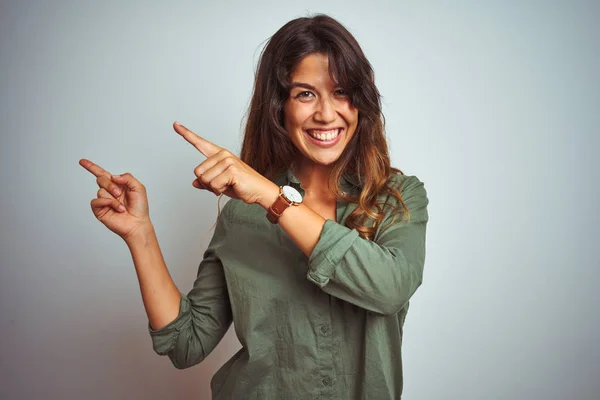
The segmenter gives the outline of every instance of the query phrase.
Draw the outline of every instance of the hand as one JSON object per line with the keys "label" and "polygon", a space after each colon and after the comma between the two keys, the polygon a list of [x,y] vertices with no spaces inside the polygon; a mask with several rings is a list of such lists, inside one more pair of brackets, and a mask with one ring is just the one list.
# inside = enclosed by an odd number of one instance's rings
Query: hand
{"label": "hand", "polygon": [[86,159],[80,159],[79,164],[97,177],[96,182],[100,188],[97,193],[97,197],[91,201],[91,207],[96,218],[112,231],[126,240],[142,227],[150,226],[149,212],[147,196],[145,187],[135,178],[131,174],[127,173],[117,176],[112,175],[97,165]]}
{"label": "hand", "polygon": [[249,204],[257,203],[266,208],[270,206],[278,194],[278,188],[274,183],[264,177],[227,150],[217,146],[192,132],[177,122],[173,124],[175,131],[207,158],[193,170],[197,178],[192,184],[195,188],[208,190],[217,195],[225,194],[229,197],[241,200]]}

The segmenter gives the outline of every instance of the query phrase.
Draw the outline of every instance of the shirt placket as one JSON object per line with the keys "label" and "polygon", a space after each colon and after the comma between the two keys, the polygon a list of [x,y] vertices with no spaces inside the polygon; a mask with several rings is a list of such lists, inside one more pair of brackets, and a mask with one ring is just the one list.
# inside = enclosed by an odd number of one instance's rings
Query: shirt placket
{"label": "shirt placket", "polygon": [[[333,399],[335,394],[334,389],[336,379],[333,359],[334,351],[332,329],[331,313],[329,299],[324,299],[326,305],[324,308],[325,312],[319,315],[314,324],[314,332],[316,339],[319,370],[315,377],[316,381],[315,383],[318,388],[319,398],[328,399]],[[324,295],[328,298],[330,296]]]}

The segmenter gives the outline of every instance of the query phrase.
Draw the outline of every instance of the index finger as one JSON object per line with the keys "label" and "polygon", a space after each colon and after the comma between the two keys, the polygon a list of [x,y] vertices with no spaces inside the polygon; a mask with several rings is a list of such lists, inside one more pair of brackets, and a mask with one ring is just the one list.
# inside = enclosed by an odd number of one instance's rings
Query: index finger
{"label": "index finger", "polygon": [[223,149],[194,133],[176,121],[173,125],[176,132],[179,134],[187,141],[191,144],[206,157],[210,157],[218,152]]}
{"label": "index finger", "polygon": [[99,166],[90,161],[86,159],[81,159],[79,162],[80,165],[97,177],[104,176],[109,176],[112,175]]}

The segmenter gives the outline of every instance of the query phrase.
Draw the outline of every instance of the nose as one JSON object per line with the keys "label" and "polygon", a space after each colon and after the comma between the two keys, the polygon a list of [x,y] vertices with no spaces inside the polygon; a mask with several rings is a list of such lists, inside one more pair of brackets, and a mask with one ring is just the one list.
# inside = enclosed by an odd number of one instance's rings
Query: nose
{"label": "nose", "polygon": [[332,101],[329,97],[322,97],[318,103],[317,108],[314,114],[314,119],[319,122],[326,124],[334,121],[336,117],[336,112],[335,107]]}

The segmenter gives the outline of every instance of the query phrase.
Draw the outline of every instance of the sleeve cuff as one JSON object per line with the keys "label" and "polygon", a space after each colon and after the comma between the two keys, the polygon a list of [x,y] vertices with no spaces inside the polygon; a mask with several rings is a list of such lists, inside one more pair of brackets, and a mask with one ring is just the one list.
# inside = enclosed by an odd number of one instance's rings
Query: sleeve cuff
{"label": "sleeve cuff", "polygon": [[352,246],[354,242],[359,236],[358,231],[350,229],[332,220],[326,220],[319,239],[309,259],[307,278],[318,286],[323,287],[327,285],[337,266],[346,253]]}
{"label": "sleeve cuff", "polygon": [[149,321],[148,324],[148,328],[153,344],[153,348],[156,353],[160,355],[165,355],[174,348],[181,329],[187,322],[190,317],[190,310],[191,306],[189,300],[185,295],[181,294],[179,313],[175,320],[174,320],[165,326],[155,331],[151,326]]}

